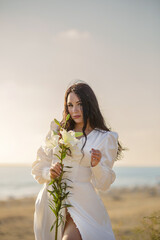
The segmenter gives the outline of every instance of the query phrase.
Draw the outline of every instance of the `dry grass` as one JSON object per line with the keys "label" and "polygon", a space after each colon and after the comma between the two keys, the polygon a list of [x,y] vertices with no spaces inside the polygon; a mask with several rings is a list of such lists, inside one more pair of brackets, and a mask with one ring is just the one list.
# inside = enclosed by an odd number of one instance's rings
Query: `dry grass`
{"label": "dry grass", "polygon": [[4,202],[0,202],[0,239],[5,240],[17,240],[21,239],[26,240],[34,240],[33,227],[33,221],[34,203],[34,199],[24,199],[20,200],[11,200]]}
{"label": "dry grass", "polygon": [[107,197],[103,198],[104,203],[108,211],[112,224],[114,232],[115,232],[116,240],[123,240],[128,239],[130,240],[135,239],[134,237],[136,230],[137,227],[141,228],[141,221],[145,218],[143,217],[151,215],[154,212],[160,211],[160,192],[158,188],[135,188],[137,189],[133,189],[129,190],[129,189],[113,190],[109,192]]}
{"label": "dry grass", "polygon": [[[109,191],[107,197],[103,197],[103,200],[109,214],[115,234],[117,240],[137,240],[141,239],[146,240],[153,238],[139,238],[140,234],[139,229],[135,229],[139,226],[141,230],[142,228],[141,222],[144,216],[148,216],[154,212],[160,210],[160,191],[156,188],[136,188],[131,190],[127,189],[113,189]],[[17,200],[12,199],[6,202],[0,201],[0,239],[5,240],[34,240],[33,227],[34,201],[36,200],[33,198]]]}

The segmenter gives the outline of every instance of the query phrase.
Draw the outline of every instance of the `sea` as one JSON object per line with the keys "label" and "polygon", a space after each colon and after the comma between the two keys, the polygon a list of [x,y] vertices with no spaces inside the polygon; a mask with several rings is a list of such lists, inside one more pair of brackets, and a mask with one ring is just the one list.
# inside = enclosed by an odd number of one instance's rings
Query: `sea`
{"label": "sea", "polygon": [[[35,180],[31,174],[31,167],[25,166],[0,166],[0,200],[23,198],[24,197],[31,197],[36,196],[42,187],[42,185],[38,184]],[[130,188],[152,186],[160,186],[160,167],[114,167],[113,169],[116,174],[116,178],[115,182],[111,186],[111,188]]]}

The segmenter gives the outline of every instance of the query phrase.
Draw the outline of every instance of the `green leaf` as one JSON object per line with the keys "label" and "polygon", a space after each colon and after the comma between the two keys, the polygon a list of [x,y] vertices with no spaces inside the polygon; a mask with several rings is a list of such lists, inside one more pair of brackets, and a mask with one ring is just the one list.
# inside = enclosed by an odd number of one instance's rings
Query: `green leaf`
{"label": "green leaf", "polygon": [[66,117],[66,122],[69,120],[70,116],[70,115],[69,113]]}
{"label": "green leaf", "polygon": [[54,183],[55,179],[54,179],[48,184],[51,185]]}
{"label": "green leaf", "polygon": [[[55,202],[56,200],[56,196],[54,195],[54,191],[49,191],[48,189],[48,192],[51,193],[49,194],[53,196],[54,200]],[[49,199],[49,201],[50,201],[50,200]]]}
{"label": "green leaf", "polygon": [[61,127],[60,122],[56,119],[54,119],[55,123],[59,126],[60,126],[61,129]]}
{"label": "green leaf", "polygon": [[73,182],[73,181],[67,178],[64,178],[64,179],[69,181],[72,182]]}
{"label": "green leaf", "polygon": [[64,226],[64,216],[60,213],[59,215],[60,221]]}
{"label": "green leaf", "polygon": [[50,209],[52,210],[55,215],[56,217],[57,215],[57,213],[55,209],[49,204]]}
{"label": "green leaf", "polygon": [[52,184],[53,192],[54,193],[58,192],[58,188],[57,183],[54,183]]}
{"label": "green leaf", "polygon": [[67,185],[67,188],[74,188],[71,186]]}
{"label": "green leaf", "polygon": [[52,130],[54,135],[58,135],[56,131]]}
{"label": "green leaf", "polygon": [[62,208],[73,207],[71,204],[63,204],[61,208],[62,210]]}
{"label": "green leaf", "polygon": [[61,160],[61,159],[57,154],[53,154],[56,156]]}
{"label": "green leaf", "polygon": [[54,226],[52,225],[50,229],[50,233],[52,231]]}
{"label": "green leaf", "polygon": [[56,219],[50,229],[50,233],[52,231],[56,223]]}
{"label": "green leaf", "polygon": [[83,133],[81,132],[75,132],[75,137],[79,137],[83,135]]}
{"label": "green leaf", "polygon": [[63,160],[66,156],[66,152],[63,152],[61,155],[61,159]]}
{"label": "green leaf", "polygon": [[71,166],[63,166],[66,168],[74,168]]}

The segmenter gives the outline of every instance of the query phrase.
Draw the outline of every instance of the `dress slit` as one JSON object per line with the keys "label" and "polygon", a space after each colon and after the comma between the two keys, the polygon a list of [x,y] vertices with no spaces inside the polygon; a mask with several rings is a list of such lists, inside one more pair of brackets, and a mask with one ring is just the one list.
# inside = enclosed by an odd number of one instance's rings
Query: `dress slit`
{"label": "dress slit", "polygon": [[[81,239],[83,240],[82,235],[82,231],[81,233],[80,227],[78,223],[75,219],[73,215],[74,215],[71,210],[72,209],[67,208],[67,212],[71,215],[70,216],[72,219],[75,225],[79,232]],[[66,218],[66,211],[65,213],[65,220]]]}

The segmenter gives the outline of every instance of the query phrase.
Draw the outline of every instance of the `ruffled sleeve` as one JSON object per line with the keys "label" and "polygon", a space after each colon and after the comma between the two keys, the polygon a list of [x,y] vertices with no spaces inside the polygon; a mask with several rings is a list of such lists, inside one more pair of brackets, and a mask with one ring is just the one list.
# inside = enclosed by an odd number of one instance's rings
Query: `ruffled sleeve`
{"label": "ruffled sleeve", "polygon": [[92,176],[91,180],[93,185],[97,190],[106,191],[114,181],[116,177],[115,173],[112,169],[113,165],[117,155],[118,147],[118,134],[115,132],[105,132],[106,136],[103,138],[102,143],[101,143],[99,148],[96,149],[99,149],[101,151],[102,155],[101,162],[100,160],[99,164],[94,167],[90,168],[92,169]]}
{"label": "ruffled sleeve", "polygon": [[[53,155],[53,151],[52,150],[45,147],[46,146],[41,146],[37,151],[37,156],[35,161],[34,161],[32,165],[32,169],[31,173],[32,175],[38,183],[42,184],[50,181],[50,175],[49,171],[52,163],[56,162],[57,160],[57,158]],[[52,130],[56,131],[57,129],[53,121],[52,121],[50,125],[50,130],[47,135],[47,136],[45,137],[49,139],[51,136],[51,132]]]}

